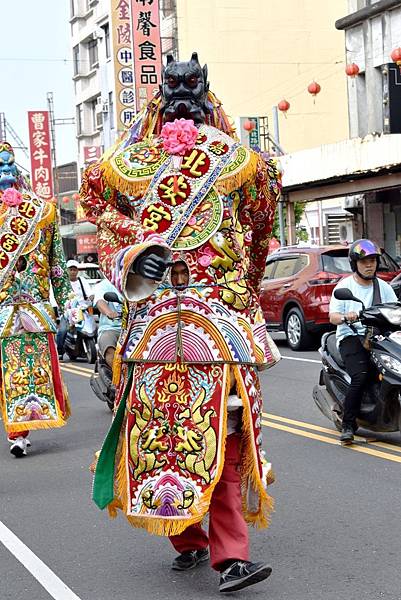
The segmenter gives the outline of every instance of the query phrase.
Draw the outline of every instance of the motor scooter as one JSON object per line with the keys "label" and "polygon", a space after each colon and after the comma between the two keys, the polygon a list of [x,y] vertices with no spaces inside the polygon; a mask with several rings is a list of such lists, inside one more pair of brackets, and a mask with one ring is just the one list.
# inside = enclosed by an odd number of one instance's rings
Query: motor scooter
{"label": "motor scooter", "polygon": [[[357,420],[357,425],[373,432],[392,432],[401,430],[401,302],[378,304],[368,308],[345,287],[334,291],[335,298],[342,300],[351,300],[361,303],[362,309],[359,314],[359,321],[370,330],[369,349],[369,357],[370,363],[369,380],[363,392],[360,410]],[[320,351],[322,359],[322,367],[319,378],[319,382],[313,389],[313,397],[316,404],[323,414],[341,431],[345,395],[351,381],[336,344],[336,332],[330,332],[323,335]],[[352,328],[352,323],[346,323]]]}
{"label": "motor scooter", "polygon": [[85,359],[88,363],[93,364],[96,362],[97,353],[96,348],[96,337],[97,327],[93,315],[89,314],[88,307],[79,307],[70,309],[69,320],[70,326],[65,337],[64,350],[72,362],[80,358]]}
{"label": "motor scooter", "polygon": [[[110,410],[113,410],[115,398],[115,387],[112,382],[112,370],[98,350],[97,351],[97,359],[95,363],[94,373],[92,375],[90,379],[90,385],[93,391],[100,400],[106,403]],[[111,302],[117,305],[116,310],[119,315],[117,318],[121,318],[122,307],[122,303],[118,296],[113,292],[106,292],[103,297],[106,302]]]}

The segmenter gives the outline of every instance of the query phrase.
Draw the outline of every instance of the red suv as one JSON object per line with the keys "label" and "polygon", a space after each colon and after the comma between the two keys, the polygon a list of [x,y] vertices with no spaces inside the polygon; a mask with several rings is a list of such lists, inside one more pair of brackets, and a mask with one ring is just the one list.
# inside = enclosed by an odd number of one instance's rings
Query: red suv
{"label": "red suv", "polygon": [[[295,246],[281,248],[268,257],[264,278],[262,282],[260,300],[265,319],[269,330],[284,330],[290,347],[294,350],[301,350],[310,347],[324,331],[330,330],[329,317],[329,303],[333,289],[340,279],[351,273],[348,257],[348,248],[344,246],[320,246],[308,247]],[[378,273],[379,277],[389,282],[401,271],[400,266],[386,252],[382,251]]]}

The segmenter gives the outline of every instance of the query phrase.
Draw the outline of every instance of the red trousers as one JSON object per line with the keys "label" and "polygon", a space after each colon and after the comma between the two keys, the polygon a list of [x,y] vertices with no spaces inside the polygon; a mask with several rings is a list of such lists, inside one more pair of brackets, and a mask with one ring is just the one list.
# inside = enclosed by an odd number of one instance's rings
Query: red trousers
{"label": "red trousers", "polygon": [[209,535],[204,531],[199,523],[190,526],[179,535],[169,538],[177,552],[181,553],[189,551],[210,548],[211,567],[218,571],[220,566],[228,560],[249,560],[249,545],[248,528],[243,516],[240,486],[240,476],[239,471],[241,434],[232,434],[227,437],[224,467],[219,481],[214,489],[209,509]]}
{"label": "red trousers", "polygon": [[16,432],[12,432],[8,434],[8,439],[13,440],[17,439],[18,437],[22,437],[24,438],[28,436],[29,434],[29,430],[23,430],[25,431]]}

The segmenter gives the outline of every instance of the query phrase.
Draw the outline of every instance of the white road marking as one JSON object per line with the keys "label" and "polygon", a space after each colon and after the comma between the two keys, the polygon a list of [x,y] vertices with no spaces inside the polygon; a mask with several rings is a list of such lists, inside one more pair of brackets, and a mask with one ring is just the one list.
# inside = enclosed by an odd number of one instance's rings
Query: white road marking
{"label": "white road marking", "polygon": [[285,359],[297,361],[314,363],[321,364],[321,361],[319,360],[314,359],[310,359],[294,357],[287,356],[281,355],[282,358]]}
{"label": "white road marking", "polygon": [[55,600],[80,600],[80,598],[56,575],[9,529],[0,520],[0,540],[9,551],[31,574]]}

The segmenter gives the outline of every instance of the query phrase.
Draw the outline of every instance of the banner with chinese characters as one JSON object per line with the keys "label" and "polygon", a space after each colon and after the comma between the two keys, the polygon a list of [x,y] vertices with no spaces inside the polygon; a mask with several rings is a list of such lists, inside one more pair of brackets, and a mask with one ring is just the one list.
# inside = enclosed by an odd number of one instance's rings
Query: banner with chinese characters
{"label": "banner with chinese characters", "polygon": [[93,162],[95,162],[100,158],[101,154],[101,147],[99,146],[84,146],[83,150],[84,152],[84,161],[85,165],[87,165]]}
{"label": "banner with chinese characters", "polygon": [[159,0],[131,0],[132,34],[134,65],[135,99],[137,112],[150,101],[154,94],[158,91],[161,80],[161,69],[162,61],[160,31]]}
{"label": "banner with chinese characters", "polygon": [[133,66],[133,55],[131,29],[131,23],[130,0],[111,0],[111,18],[113,58],[114,62],[115,84],[116,127],[119,132],[124,131],[129,125],[135,114],[135,104]]}
{"label": "banner with chinese characters", "polygon": [[45,199],[50,199],[54,196],[53,183],[51,149],[49,119],[49,115],[48,111],[28,111],[29,136],[30,146],[31,168],[31,177],[32,189],[36,195]]}

